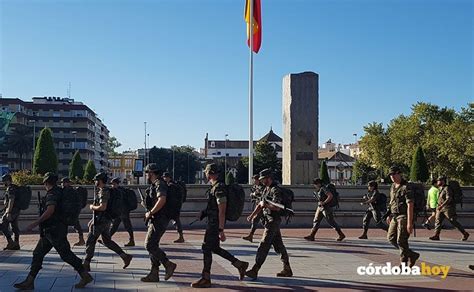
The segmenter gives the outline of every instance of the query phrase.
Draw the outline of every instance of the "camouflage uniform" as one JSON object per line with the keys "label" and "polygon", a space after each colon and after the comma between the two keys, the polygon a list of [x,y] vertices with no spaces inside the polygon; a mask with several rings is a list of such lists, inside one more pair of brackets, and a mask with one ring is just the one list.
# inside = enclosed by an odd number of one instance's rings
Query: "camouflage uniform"
{"label": "camouflage uniform", "polygon": [[[111,219],[105,211],[94,211],[94,221],[90,229],[86,243],[86,251],[85,263],[88,264],[92,259],[94,255],[95,250],[95,246],[99,237],[101,236],[104,245],[108,248],[116,253],[122,257],[122,260],[126,256],[125,252],[111,239],[110,231]],[[106,204],[110,198],[110,190],[106,187],[102,188],[99,188],[96,199],[94,205]]]}
{"label": "camouflage uniform", "polygon": [[[119,217],[114,219],[110,230],[110,235],[112,236],[116,233],[121,222],[123,222],[126,231],[128,232],[129,236],[129,240],[130,242],[134,242],[133,226],[132,225],[130,218],[130,212],[128,206],[125,205],[126,199],[125,201],[125,197],[123,197],[123,206],[122,211]],[[125,191],[123,187],[118,187],[118,190],[124,195]]]}
{"label": "camouflage uniform", "polygon": [[[255,209],[256,205],[261,201],[262,195],[265,189],[264,186],[260,185],[253,185],[250,191],[254,196],[254,198],[252,198],[253,202],[253,206]],[[254,234],[263,216],[263,213],[259,213],[252,221],[251,230],[251,234]]]}
{"label": "camouflage uniform", "polygon": [[392,245],[400,250],[400,255],[403,262],[410,258],[417,254],[409,248],[408,240],[410,235],[407,230],[407,217],[408,203],[414,203],[414,195],[412,191],[407,188],[407,182],[403,180],[397,188],[393,182],[390,191],[390,196],[389,211],[392,217],[390,223],[388,230],[387,237],[388,240]]}
{"label": "camouflage uniform", "polygon": [[[20,209],[15,206],[15,201],[17,194],[17,185],[12,184],[6,188],[4,198],[5,213],[0,220],[0,230],[6,238],[9,244],[13,244],[12,243],[11,233],[9,229],[9,224],[15,237],[14,241],[17,246],[19,242],[19,235],[20,233],[18,225],[18,221],[20,213]],[[6,211],[11,201],[13,204],[13,208],[11,209],[10,216],[11,216],[10,220],[7,218]]]}
{"label": "camouflage uniform", "polygon": [[388,231],[388,229],[387,225],[383,222],[382,217],[382,211],[378,205],[377,201],[378,201],[381,195],[378,191],[379,190],[375,190],[372,192],[367,194],[367,198],[368,200],[375,199],[375,201],[374,202],[369,204],[369,207],[366,212],[363,219],[363,227],[365,234],[369,228],[369,225],[372,218],[373,218],[376,223],[376,226],[386,231]]}
{"label": "camouflage uniform", "polygon": [[436,210],[435,228],[435,232],[436,232],[435,236],[439,236],[442,228],[442,224],[445,218],[447,218],[453,226],[457,228],[463,235],[468,234],[457,220],[456,208],[451,188],[445,185],[440,190],[438,197],[438,206],[445,204],[441,210]]}

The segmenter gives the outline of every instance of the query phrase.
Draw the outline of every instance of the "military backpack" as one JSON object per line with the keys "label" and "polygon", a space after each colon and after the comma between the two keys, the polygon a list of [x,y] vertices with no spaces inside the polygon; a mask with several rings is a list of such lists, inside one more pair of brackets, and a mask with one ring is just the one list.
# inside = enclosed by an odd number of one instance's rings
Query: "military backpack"
{"label": "military backpack", "polygon": [[15,191],[16,191],[14,206],[21,210],[25,210],[28,209],[31,201],[32,193],[31,188],[28,186],[18,186]]}
{"label": "military backpack", "polygon": [[236,183],[232,183],[234,184],[226,185],[227,193],[226,216],[226,220],[231,221],[236,221],[242,216],[245,200],[245,192],[242,186]]}
{"label": "military backpack", "polygon": [[449,183],[448,187],[450,188],[453,194],[453,200],[456,205],[459,204],[460,204],[462,209],[463,204],[463,199],[464,197],[462,189],[459,182],[457,181],[451,180]]}
{"label": "military backpack", "polygon": [[69,226],[74,226],[79,218],[80,213],[82,209],[82,201],[76,190],[71,187],[61,188],[61,193],[59,203],[59,211],[60,217],[63,223]]}

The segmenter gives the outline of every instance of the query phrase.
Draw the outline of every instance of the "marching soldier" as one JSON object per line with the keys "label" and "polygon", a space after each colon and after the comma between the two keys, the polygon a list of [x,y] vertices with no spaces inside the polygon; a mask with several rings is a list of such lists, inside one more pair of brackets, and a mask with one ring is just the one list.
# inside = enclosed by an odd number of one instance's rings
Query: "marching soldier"
{"label": "marching soldier", "polygon": [[443,222],[446,217],[454,227],[455,227],[463,234],[462,241],[468,241],[469,233],[465,231],[461,224],[457,221],[456,206],[453,198],[453,194],[451,188],[446,184],[447,176],[440,176],[437,181],[440,191],[438,197],[438,206],[436,210],[435,232],[434,236],[430,237],[431,240],[440,240],[439,236],[441,232]]}
{"label": "marching soldier", "polygon": [[413,267],[420,256],[420,254],[415,252],[409,248],[408,239],[413,230],[414,218],[414,194],[407,186],[407,182],[402,178],[401,171],[399,167],[394,166],[390,168],[389,174],[393,183],[390,189],[390,196],[389,209],[386,215],[388,215],[387,220],[389,227],[387,237],[388,241],[400,251],[401,263],[407,264],[409,261],[409,266]]}
{"label": "marching soldier", "polygon": [[[74,224],[74,229],[78,232],[79,240],[78,242],[73,244],[75,246],[81,246],[85,245],[82,226],[81,226],[79,218],[78,219],[75,225]],[[65,177],[61,179],[61,186],[63,189],[72,188],[70,179],[67,177]]]}
{"label": "marching soldier", "polygon": [[110,198],[110,191],[106,185],[107,181],[107,175],[102,172],[95,175],[94,180],[95,185],[97,188],[97,196],[95,199],[94,203],[89,206],[90,210],[92,210],[94,218],[89,223],[89,232],[86,244],[86,256],[83,265],[86,270],[90,272],[90,264],[95,252],[95,246],[100,235],[105,246],[119,255],[124,262],[123,269],[129,266],[133,256],[126,253],[111,239],[110,231],[111,219],[107,213],[107,205]]}
{"label": "marching soldier", "polygon": [[[261,184],[259,179],[259,175],[258,174],[253,176],[254,184],[251,189],[250,192],[251,201],[254,203],[254,209],[258,204],[261,200],[262,194],[264,190],[265,187]],[[241,238],[250,242],[253,242],[253,238],[254,234],[263,215],[263,212],[259,212],[251,222],[252,223],[250,233],[246,236],[245,236]]]}
{"label": "marching soldier", "polygon": [[[123,222],[123,224],[125,228],[129,235],[129,242],[124,245],[126,247],[131,247],[135,246],[133,227],[130,218],[130,212],[127,206],[125,206],[125,201],[126,203],[125,197],[123,197],[122,204],[123,206],[121,214],[118,218],[114,219],[111,228],[110,232],[111,238],[116,232],[121,222]],[[112,182],[112,188],[118,189],[122,192],[122,187],[118,184],[120,184],[120,178],[116,177],[116,178],[112,179],[111,184]]]}
{"label": "marching soldier", "polygon": [[[180,218],[180,212],[181,210],[180,209],[175,218],[171,218],[175,227],[176,228],[179,235],[178,239],[175,240],[174,243],[182,243],[186,240],[184,240],[183,230]],[[164,172],[162,176],[163,180],[168,184],[168,187],[170,184],[174,184],[171,174],[168,172]]]}
{"label": "marching soldier", "polygon": [[[383,194],[379,193],[378,189],[378,185],[376,181],[370,181],[368,184],[368,192],[366,196],[363,197],[367,200],[360,205],[370,205],[364,216],[363,221],[363,234],[358,239],[368,239],[367,234],[369,227],[370,222],[372,218],[376,221],[376,226],[388,232],[388,226],[383,222],[382,218],[382,214],[385,210],[381,204]],[[383,201],[386,203],[386,200]]]}
{"label": "marching soldier", "polygon": [[197,281],[192,283],[190,287],[197,288],[207,288],[211,287],[211,281],[210,276],[212,261],[212,254],[214,253],[222,257],[231,262],[233,266],[237,268],[239,272],[239,277],[242,281],[249,264],[246,262],[240,261],[227,251],[220,247],[220,241],[225,241],[226,237],[224,231],[225,226],[227,195],[225,184],[219,180],[220,172],[216,164],[212,163],[206,166],[205,171],[207,178],[211,184],[210,188],[207,192],[208,198],[208,202],[206,210],[201,212],[201,218],[207,217],[207,226],[202,247],[204,258],[203,260],[204,264],[202,272],[202,277]]}
{"label": "marching soldier", "polygon": [[58,179],[57,175],[48,172],[44,177],[43,182],[47,192],[45,197],[40,200],[40,217],[26,228],[27,231],[30,231],[39,225],[40,229],[40,238],[33,252],[33,258],[29,273],[26,280],[15,284],[14,287],[21,290],[34,290],[34,281],[42,266],[44,258],[49,252],[53,248],[57,251],[63,261],[69,264],[79,273],[81,280],[75,286],[75,288],[83,288],[89,283],[93,281],[92,277],[84,268],[80,260],[71,250],[67,237],[67,225],[61,221],[60,212],[61,212],[59,204],[61,191],[56,184]]}
{"label": "marching soldier", "polygon": [[304,237],[305,240],[311,241],[315,241],[315,236],[318,230],[320,225],[323,218],[326,218],[327,222],[335,229],[339,236],[335,241],[342,241],[345,237],[345,235],[336,221],[335,222],[333,208],[331,205],[334,196],[329,189],[323,186],[322,180],[318,178],[313,180],[313,184],[316,190],[319,201],[313,221],[313,226],[310,234]]}
{"label": "marching soldier", "polygon": [[262,220],[265,228],[261,242],[257,250],[256,258],[254,266],[250,270],[245,273],[245,275],[254,280],[258,277],[258,272],[265,261],[271,246],[273,246],[275,251],[280,255],[283,266],[283,270],[275,275],[278,277],[292,277],[293,273],[289,261],[289,257],[285,246],[284,245],[280,229],[281,220],[281,214],[282,210],[278,207],[266,201],[267,200],[279,204],[283,203],[283,193],[277,182],[273,180],[273,175],[271,169],[265,169],[260,172],[259,179],[265,187],[263,195],[264,199],[257,205],[253,213],[248,217],[248,221],[253,221],[258,213],[263,213]]}
{"label": "marching soldier", "polygon": [[[5,208],[4,213],[0,220],[0,229],[4,235],[7,241],[7,245],[3,250],[20,250],[19,239],[19,233],[18,222],[20,211],[20,209],[15,206],[15,200],[18,193],[17,191],[18,187],[14,184],[13,184],[11,175],[7,174],[2,176],[2,181],[6,188],[4,198],[4,204]],[[14,240],[12,240],[11,234],[9,228],[10,224],[14,235]]]}
{"label": "marching soldier", "polygon": [[151,184],[147,191],[146,203],[147,209],[145,216],[146,223],[148,224],[148,229],[145,241],[145,247],[150,256],[151,262],[151,270],[146,277],[141,278],[141,281],[146,282],[159,282],[159,267],[161,263],[165,269],[165,280],[171,278],[177,266],[176,264],[170,261],[165,253],[159,246],[160,241],[165,232],[171,219],[166,216],[165,211],[168,188],[166,183],[160,179],[159,171],[157,166],[154,162],[146,166],[145,171],[147,175],[147,181]]}

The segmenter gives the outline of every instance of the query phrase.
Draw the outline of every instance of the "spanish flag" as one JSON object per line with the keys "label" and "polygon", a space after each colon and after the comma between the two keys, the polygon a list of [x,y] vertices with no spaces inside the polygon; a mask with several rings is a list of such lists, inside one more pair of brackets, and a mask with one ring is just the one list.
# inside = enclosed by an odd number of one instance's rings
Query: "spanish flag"
{"label": "spanish flag", "polygon": [[250,3],[253,2],[253,28],[252,32],[253,38],[253,46],[252,50],[257,54],[261,46],[262,36],[262,31],[261,8],[261,0],[246,0],[244,17],[247,24],[247,36],[248,40],[247,42],[250,47]]}

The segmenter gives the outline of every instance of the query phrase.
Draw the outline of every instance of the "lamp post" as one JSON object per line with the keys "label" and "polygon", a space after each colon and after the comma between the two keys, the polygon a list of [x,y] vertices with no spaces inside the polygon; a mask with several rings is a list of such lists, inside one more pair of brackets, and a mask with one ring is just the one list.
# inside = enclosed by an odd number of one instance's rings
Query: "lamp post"
{"label": "lamp post", "polygon": [[227,146],[228,136],[230,135],[226,134],[225,135],[225,154],[224,152],[225,158],[225,175],[227,175]]}
{"label": "lamp post", "polygon": [[36,121],[34,120],[28,120],[28,122],[33,124],[33,135],[32,146],[33,152],[32,150],[31,167],[31,172],[33,173],[34,156],[35,150],[35,143],[36,125]]}
{"label": "lamp post", "polygon": [[175,178],[175,150],[172,146],[172,171],[173,181]]}

